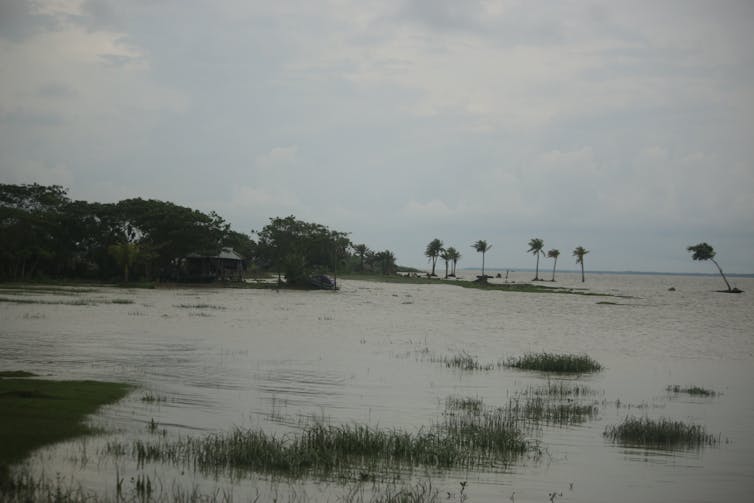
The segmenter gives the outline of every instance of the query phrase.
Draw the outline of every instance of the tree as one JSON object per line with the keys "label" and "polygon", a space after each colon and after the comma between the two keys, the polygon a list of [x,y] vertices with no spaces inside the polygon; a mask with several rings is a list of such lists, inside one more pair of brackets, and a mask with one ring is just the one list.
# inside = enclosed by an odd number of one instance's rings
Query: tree
{"label": "tree", "polygon": [[479,240],[472,245],[472,246],[477,252],[482,253],[482,278],[485,278],[484,267],[485,269],[485,256],[486,252],[492,248],[492,245],[488,245],[488,243],[484,240]]}
{"label": "tree", "polygon": [[555,273],[557,262],[557,260],[560,254],[559,250],[555,249],[552,249],[547,252],[547,257],[549,258],[553,258],[554,260],[552,279],[551,281],[555,282]]}
{"label": "tree", "polygon": [[360,260],[359,265],[359,270],[363,272],[364,270],[365,257],[369,254],[371,250],[367,246],[366,244],[357,244],[352,247],[355,253],[359,256]]}
{"label": "tree", "polygon": [[428,244],[425,250],[425,256],[427,256],[432,265],[431,276],[435,276],[435,270],[436,262],[443,248],[443,243],[440,239],[435,238]]}
{"label": "tree", "polygon": [[573,252],[573,256],[577,257],[576,263],[581,265],[581,270],[582,282],[586,281],[585,280],[584,273],[584,256],[590,252],[581,246],[578,246]]}
{"label": "tree", "polygon": [[452,263],[452,267],[450,276],[455,278],[456,274],[456,266],[458,261],[460,260],[461,256],[460,252],[453,247],[449,247],[446,251],[449,256]]}
{"label": "tree", "polygon": [[396,270],[396,259],[394,254],[389,250],[383,250],[385,251],[378,252],[373,255],[375,261],[379,264],[381,271],[383,275],[390,275],[395,274]]}
{"label": "tree", "polygon": [[293,216],[282,218],[271,218],[269,223],[258,233],[257,256],[264,266],[277,269],[279,282],[281,275],[285,274],[287,282],[292,285],[304,285],[308,280],[309,276],[317,272],[335,270],[350,243],[347,237],[348,233],[333,231],[322,225],[298,220]]}
{"label": "tree", "polygon": [[704,261],[709,260],[713,262],[717,267],[727,287],[727,291],[730,293],[738,293],[741,291],[736,288],[732,288],[718,263],[714,258],[716,254],[712,246],[704,242],[695,245],[687,247],[687,251],[692,252],[692,259],[695,261]]}
{"label": "tree", "polygon": [[528,252],[533,253],[536,257],[536,264],[535,277],[532,281],[540,281],[540,278],[538,276],[538,272],[539,260],[540,254],[544,255],[543,248],[543,240],[539,238],[532,238],[529,242],[529,248]]}
{"label": "tree", "polygon": [[440,258],[444,260],[445,264],[445,272],[444,279],[447,279],[448,277],[449,264],[452,258],[451,254],[449,253],[447,249],[442,249],[440,254]]}
{"label": "tree", "polygon": [[108,246],[108,252],[114,259],[119,266],[123,268],[124,282],[128,284],[129,278],[129,271],[135,262],[139,253],[139,249],[137,245],[133,243],[124,242]]}
{"label": "tree", "polygon": [[15,279],[26,279],[32,277],[38,272],[45,274],[54,273],[57,265],[64,262],[62,259],[70,254],[69,242],[61,224],[61,217],[70,202],[64,189],[58,185],[44,186],[35,183],[30,185],[14,185],[0,184],[0,278]]}

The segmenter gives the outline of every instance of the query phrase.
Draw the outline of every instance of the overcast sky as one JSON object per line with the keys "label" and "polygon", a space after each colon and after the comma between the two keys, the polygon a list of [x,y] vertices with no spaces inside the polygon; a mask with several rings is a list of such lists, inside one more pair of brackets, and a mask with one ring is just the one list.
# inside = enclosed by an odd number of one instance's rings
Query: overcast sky
{"label": "overcast sky", "polygon": [[223,215],[239,232],[262,228],[271,217],[291,215],[351,233],[352,241],[395,252],[400,264],[427,267],[424,248],[434,237],[462,251],[461,267],[477,266],[482,262],[470,243],[483,238],[493,245],[486,262],[489,267],[518,268],[535,266],[526,243],[535,236],[561,251],[561,268],[576,268],[571,252],[578,245],[588,248],[587,269],[715,272],[713,264],[693,263],[685,247],[705,240],[714,246],[725,272],[754,272],[754,1],[593,1],[399,0],[207,1],[179,0],[44,1],[0,0],[0,183],[63,184],[73,199],[109,202],[131,197],[155,198]]}

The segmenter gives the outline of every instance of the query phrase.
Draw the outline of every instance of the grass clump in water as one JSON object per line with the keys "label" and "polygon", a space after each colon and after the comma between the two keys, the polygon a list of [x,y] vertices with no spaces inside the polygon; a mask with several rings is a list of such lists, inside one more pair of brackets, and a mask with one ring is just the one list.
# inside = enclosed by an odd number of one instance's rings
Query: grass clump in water
{"label": "grass clump in water", "polygon": [[628,445],[663,448],[680,447],[697,447],[705,445],[714,445],[720,442],[718,438],[706,432],[703,426],[665,419],[652,420],[646,417],[641,418],[627,417],[621,425],[609,425],[604,432],[604,436],[615,442]]}
{"label": "grass clump in water", "polygon": [[479,362],[477,358],[464,351],[461,352],[449,357],[444,357],[442,360],[446,367],[451,368],[457,368],[463,370],[467,370],[471,371],[476,370],[491,370],[495,368],[495,364],[483,364]]}
{"label": "grass clump in water", "polygon": [[670,385],[665,389],[669,392],[679,394],[683,393],[695,396],[711,397],[716,395],[716,392],[708,389],[704,388],[698,386],[682,387],[678,385]]}
{"label": "grass clump in water", "polygon": [[[138,440],[131,444],[130,451],[140,465],[148,461],[156,461],[195,465],[205,472],[244,471],[281,474],[293,477],[309,475],[329,476],[334,475],[358,479],[360,473],[380,471],[390,468],[422,466],[438,468],[466,467],[511,462],[527,452],[529,445],[519,430],[502,415],[488,414],[464,414],[459,416],[448,416],[443,423],[413,433],[399,429],[379,429],[364,425],[328,425],[317,423],[307,426],[300,434],[287,436],[271,435],[259,430],[236,429],[229,433],[214,434],[198,439],[189,437],[170,442],[147,442]],[[108,452],[122,452],[127,449],[116,442],[107,446]]]}
{"label": "grass clump in water", "polygon": [[585,354],[556,354],[544,352],[540,353],[530,353],[517,358],[512,358],[507,361],[504,366],[518,369],[560,373],[583,373],[600,371],[602,368],[601,364]]}
{"label": "grass clump in water", "polygon": [[207,309],[224,310],[227,308],[224,306],[204,303],[199,303],[195,304],[179,304],[174,307],[180,308],[191,309]]}

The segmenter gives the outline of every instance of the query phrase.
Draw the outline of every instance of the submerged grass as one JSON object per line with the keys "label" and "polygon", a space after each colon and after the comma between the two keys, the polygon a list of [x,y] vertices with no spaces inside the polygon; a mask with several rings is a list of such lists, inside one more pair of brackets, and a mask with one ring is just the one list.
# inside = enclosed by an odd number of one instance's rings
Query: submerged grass
{"label": "submerged grass", "polygon": [[510,358],[504,365],[508,367],[526,370],[531,370],[544,372],[567,373],[584,373],[600,371],[603,366],[586,354],[556,354],[544,352],[541,353],[530,353],[517,358]]}
{"label": "submerged grass", "polygon": [[115,442],[108,444],[107,451],[114,454],[128,452],[141,464],[151,461],[156,461],[195,466],[205,472],[240,471],[280,474],[291,477],[336,475],[348,478],[358,478],[361,473],[380,472],[386,469],[419,466],[438,468],[468,467],[502,463],[507,465],[530,450],[529,443],[506,414],[488,413],[447,415],[442,422],[429,428],[411,432],[399,429],[381,429],[363,425],[331,425],[316,423],[307,426],[297,435],[272,435],[259,430],[237,428],[229,433],[214,434],[203,438],[188,437],[174,441],[147,441],[137,440],[128,446]]}
{"label": "submerged grass", "polygon": [[717,392],[698,386],[682,387],[678,385],[670,385],[665,389],[669,392],[679,394],[683,393],[688,394],[694,396],[701,396],[708,397],[715,396]]}
{"label": "submerged grass", "polygon": [[4,297],[0,297],[0,302],[23,304],[35,304],[58,305],[85,306],[83,305],[96,305],[95,301],[86,299],[66,300],[54,300],[34,299],[22,298]]}
{"label": "submerged grass", "polygon": [[612,441],[627,445],[662,448],[683,447],[690,448],[718,444],[720,439],[707,433],[703,426],[663,418],[655,420],[647,418],[626,417],[623,423],[617,426],[613,425],[607,426],[603,435]]}
{"label": "submerged grass", "polygon": [[476,370],[492,370],[496,367],[495,364],[483,364],[479,362],[477,358],[464,351],[463,351],[454,355],[443,357],[440,361],[448,368],[458,368],[458,369],[471,371]]}
{"label": "submerged grass", "polygon": [[199,303],[195,304],[179,304],[174,306],[178,308],[193,309],[206,309],[225,310],[226,308],[225,306],[209,304],[205,303]]}
{"label": "submerged grass", "polygon": [[0,382],[0,470],[0,480],[6,477],[9,465],[22,459],[34,449],[45,445],[92,432],[91,428],[84,423],[84,418],[103,405],[117,401],[126,395],[130,389],[129,385],[118,383],[87,381],[56,381],[29,379],[2,378]]}

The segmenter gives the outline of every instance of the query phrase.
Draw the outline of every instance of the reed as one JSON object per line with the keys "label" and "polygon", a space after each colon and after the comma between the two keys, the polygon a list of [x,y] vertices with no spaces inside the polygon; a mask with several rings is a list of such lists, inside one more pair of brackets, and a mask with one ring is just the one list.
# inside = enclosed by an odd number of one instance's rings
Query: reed
{"label": "reed", "polygon": [[517,358],[510,358],[503,366],[525,370],[531,370],[544,372],[565,373],[584,373],[600,371],[603,367],[596,361],[585,354],[558,354],[543,352],[539,353],[529,353]]}
{"label": "reed", "polygon": [[639,418],[633,417],[626,417],[623,423],[617,426],[611,425],[607,426],[604,432],[604,436],[613,441],[621,444],[660,448],[683,447],[688,448],[719,444],[719,439],[712,435],[707,433],[703,426],[663,418],[654,420],[646,417]]}

